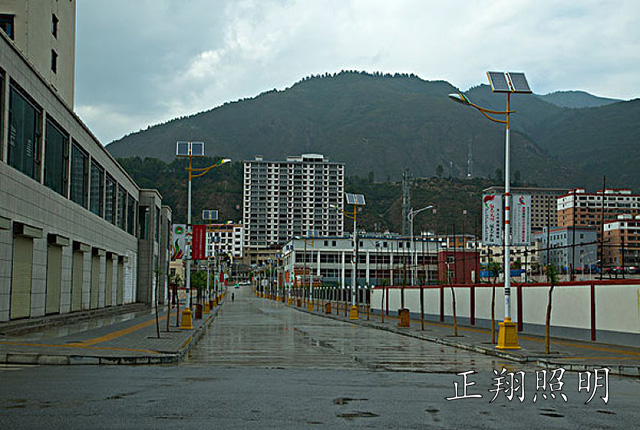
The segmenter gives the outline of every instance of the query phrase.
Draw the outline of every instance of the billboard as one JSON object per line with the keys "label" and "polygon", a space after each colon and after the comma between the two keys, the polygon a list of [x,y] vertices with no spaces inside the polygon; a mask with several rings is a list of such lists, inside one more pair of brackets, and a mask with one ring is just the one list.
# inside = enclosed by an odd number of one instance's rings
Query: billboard
{"label": "billboard", "polygon": [[513,195],[511,207],[511,244],[516,245],[531,245],[531,195]]}
{"label": "billboard", "polygon": [[488,195],[483,195],[482,204],[482,241],[483,245],[500,245],[503,241],[503,199],[502,195],[497,195],[492,194]]}
{"label": "billboard", "polygon": [[185,255],[186,243],[186,225],[182,224],[172,224],[171,245],[171,261],[179,260],[183,259]]}

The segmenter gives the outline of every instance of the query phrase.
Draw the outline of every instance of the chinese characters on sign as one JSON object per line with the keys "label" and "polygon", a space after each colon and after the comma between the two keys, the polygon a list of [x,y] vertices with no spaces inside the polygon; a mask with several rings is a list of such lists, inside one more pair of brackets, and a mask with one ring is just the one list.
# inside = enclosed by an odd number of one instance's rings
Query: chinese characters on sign
{"label": "chinese characters on sign", "polygon": [[483,225],[482,224],[483,232],[482,241],[483,245],[501,245],[503,235],[502,232],[503,226],[502,209],[502,195],[483,195],[483,203],[482,207]]}
{"label": "chinese characters on sign", "polygon": [[531,195],[514,195],[512,199],[511,226],[511,245],[531,245]]}
{"label": "chinese characters on sign", "polygon": [[[525,401],[525,371],[509,372],[504,367],[500,371],[494,370],[492,389],[488,390],[493,395],[490,401],[492,404],[502,393],[510,402],[515,398],[522,403]],[[543,400],[560,398],[565,402],[569,401],[567,395],[562,391],[565,384],[563,380],[565,369],[560,368],[551,370],[537,370],[535,378],[536,382],[536,389],[531,400],[535,403],[539,400]],[[607,405],[609,400],[609,368],[596,368],[592,371],[579,372],[578,385],[578,392],[586,391],[590,396],[584,404],[589,404],[594,398],[597,392],[601,393],[600,399]],[[470,388],[476,385],[475,381],[470,380],[470,376],[478,372],[468,371],[456,374],[462,377],[462,384],[453,381],[455,396],[445,398],[450,401],[464,399],[483,398],[482,394],[471,392]]]}

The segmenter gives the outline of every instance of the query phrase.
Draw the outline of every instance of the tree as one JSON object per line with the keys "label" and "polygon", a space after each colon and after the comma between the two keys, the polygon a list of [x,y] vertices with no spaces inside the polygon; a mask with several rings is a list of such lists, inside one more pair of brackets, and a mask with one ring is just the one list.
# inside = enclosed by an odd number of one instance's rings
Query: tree
{"label": "tree", "polygon": [[504,179],[504,177],[502,169],[498,168],[496,168],[495,171],[495,180],[499,180]]}
{"label": "tree", "polygon": [[492,277],[492,290],[491,313],[491,338],[492,344],[495,344],[495,286],[496,282],[501,266],[498,262],[492,261],[488,264],[487,269],[490,277]]}
{"label": "tree", "polygon": [[436,175],[440,178],[442,177],[444,170],[443,166],[442,165],[438,165],[436,168]]}

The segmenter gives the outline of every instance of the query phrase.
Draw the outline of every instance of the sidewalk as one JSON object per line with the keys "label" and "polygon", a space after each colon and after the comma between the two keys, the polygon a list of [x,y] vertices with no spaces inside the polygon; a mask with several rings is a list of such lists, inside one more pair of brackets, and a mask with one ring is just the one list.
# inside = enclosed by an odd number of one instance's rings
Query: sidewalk
{"label": "sidewalk", "polygon": [[[215,317],[220,311],[221,305],[214,308],[201,319],[195,319],[194,311],[193,330],[182,330],[176,326],[176,309],[172,309],[170,316],[170,330],[166,331],[166,308],[159,313],[160,338],[157,338],[155,313],[147,307],[144,311],[141,306],[127,305],[121,311],[133,310],[123,314],[116,309],[106,313],[102,311],[73,314],[64,317],[42,318],[37,329],[31,322],[30,327],[21,327],[19,323],[0,324],[0,364],[57,365],[84,364],[162,364],[179,362],[204,333]],[[77,318],[83,313],[86,318]]]}
{"label": "sidewalk", "polygon": [[640,377],[640,347],[634,347],[556,338],[550,339],[550,355],[545,355],[545,337],[541,336],[518,333],[520,350],[499,350],[492,345],[490,329],[458,325],[458,337],[454,336],[454,328],[452,324],[424,321],[424,330],[422,330],[420,319],[411,319],[409,328],[398,328],[399,317],[386,315],[382,324],[380,314],[370,314],[368,321],[366,311],[360,312],[358,320],[351,320],[344,314],[344,306],[336,316],[335,302],[332,302],[332,314],[327,314],[319,311],[319,306],[312,312],[307,310],[306,305],[300,308],[293,306],[297,310],[363,326],[389,331],[412,337],[507,359],[522,363],[526,362],[538,365],[543,368],[553,369],[561,367],[568,371],[586,371],[606,367],[610,369],[610,374],[625,376]]}

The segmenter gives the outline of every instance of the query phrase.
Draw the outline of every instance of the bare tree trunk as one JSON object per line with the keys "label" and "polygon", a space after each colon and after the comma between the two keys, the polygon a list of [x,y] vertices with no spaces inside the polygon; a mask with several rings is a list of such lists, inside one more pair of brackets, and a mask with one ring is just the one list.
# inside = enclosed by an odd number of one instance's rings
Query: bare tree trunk
{"label": "bare tree trunk", "polygon": [[179,327],[180,325],[179,317],[180,317],[179,295],[179,290],[180,289],[176,288],[176,327]]}
{"label": "bare tree trunk", "polygon": [[492,287],[492,292],[491,311],[491,340],[492,344],[495,344],[495,278]]}
{"label": "bare tree trunk", "polygon": [[550,322],[552,306],[552,295],[554,287],[554,284],[551,284],[548,295],[548,303],[546,312],[545,331],[545,354],[550,354]]}
{"label": "bare tree trunk", "polygon": [[157,338],[160,338],[159,315],[159,302],[158,298],[159,288],[159,282],[160,274],[157,274],[156,278],[155,293],[155,312],[156,324]]}
{"label": "bare tree trunk", "polygon": [[458,336],[457,316],[456,309],[456,301],[455,292],[453,286],[453,284],[450,284],[451,291],[452,295],[452,306],[453,314],[454,332],[454,336]]}
{"label": "bare tree trunk", "polygon": [[166,325],[166,332],[168,333],[170,329],[170,323],[171,303],[171,298],[172,288],[170,284],[169,289],[169,291],[167,299],[167,306]]}

